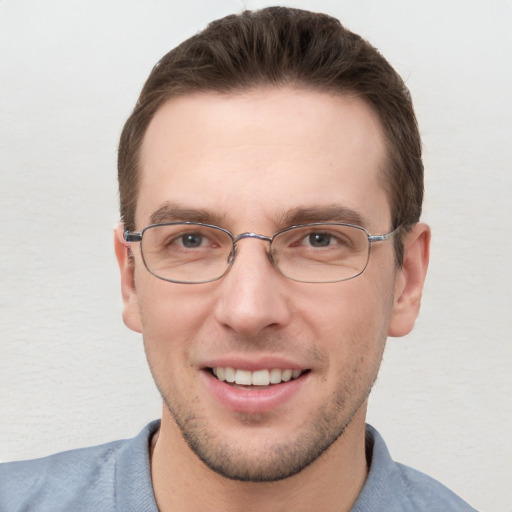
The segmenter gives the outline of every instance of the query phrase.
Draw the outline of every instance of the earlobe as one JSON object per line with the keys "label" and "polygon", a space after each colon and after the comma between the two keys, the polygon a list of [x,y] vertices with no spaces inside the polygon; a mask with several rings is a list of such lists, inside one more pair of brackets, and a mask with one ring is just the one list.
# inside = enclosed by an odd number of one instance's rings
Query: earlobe
{"label": "earlobe", "polygon": [[134,262],[129,247],[124,240],[123,235],[124,226],[121,224],[114,229],[114,239],[115,251],[120,270],[121,282],[121,287],[123,303],[123,321],[129,328],[137,332],[141,332],[141,322],[140,313],[136,291],[134,271]]}
{"label": "earlobe", "polygon": [[404,237],[404,253],[403,266],[397,273],[395,284],[395,292],[392,316],[388,332],[388,336],[399,337],[408,334],[412,329],[419,313],[423,288],[429,260],[430,242],[430,228],[426,224],[418,223]]}

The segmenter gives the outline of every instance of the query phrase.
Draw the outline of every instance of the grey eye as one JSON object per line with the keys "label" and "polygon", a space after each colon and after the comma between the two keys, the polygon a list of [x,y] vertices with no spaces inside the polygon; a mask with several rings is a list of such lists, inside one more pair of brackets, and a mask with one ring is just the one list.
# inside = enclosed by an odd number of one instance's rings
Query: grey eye
{"label": "grey eye", "polygon": [[313,233],[308,236],[308,241],[311,246],[316,247],[325,247],[330,245],[332,237],[333,236],[327,233]]}
{"label": "grey eye", "polygon": [[195,248],[200,247],[203,243],[203,236],[197,233],[188,233],[181,236],[181,240],[184,247],[191,248]]}

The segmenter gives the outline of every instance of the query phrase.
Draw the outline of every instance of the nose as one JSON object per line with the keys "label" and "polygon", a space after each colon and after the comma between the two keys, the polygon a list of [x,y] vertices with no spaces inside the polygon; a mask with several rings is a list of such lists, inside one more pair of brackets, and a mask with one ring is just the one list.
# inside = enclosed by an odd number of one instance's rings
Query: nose
{"label": "nose", "polygon": [[237,245],[237,255],[231,267],[219,284],[219,296],[215,306],[214,314],[219,323],[242,336],[254,337],[269,328],[278,329],[287,324],[290,318],[289,297],[286,293],[287,279],[275,268],[268,255],[268,244],[264,239],[240,240]]}

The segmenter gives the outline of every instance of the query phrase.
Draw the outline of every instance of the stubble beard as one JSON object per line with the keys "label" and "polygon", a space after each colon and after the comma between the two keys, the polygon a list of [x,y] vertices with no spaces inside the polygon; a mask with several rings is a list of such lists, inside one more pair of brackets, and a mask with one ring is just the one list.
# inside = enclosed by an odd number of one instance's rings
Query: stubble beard
{"label": "stubble beard", "polygon": [[172,399],[170,394],[161,393],[166,407],[176,423],[184,440],[195,455],[211,470],[228,479],[246,482],[274,482],[288,478],[300,472],[315,461],[334,444],[343,433],[356,413],[367,399],[373,385],[375,378],[355,403],[351,401],[352,409],[346,411],[347,403],[346,397],[355,391],[346,389],[325,401],[323,405],[311,419],[308,428],[288,441],[262,446],[256,454],[245,446],[240,447],[230,442],[229,435],[222,439],[209,427],[207,418],[185,412]]}
{"label": "stubble beard", "polygon": [[[260,418],[242,415],[240,426],[252,430],[256,445],[254,449],[247,445],[251,438],[236,444],[230,434],[213,428],[207,415],[197,411],[198,398],[190,396],[180,399],[180,393],[161,385],[157,369],[151,363],[151,358],[147,357],[152,375],[166,407],[190,450],[211,470],[221,476],[232,480],[246,482],[274,482],[288,478],[298,474],[322,456],[343,434],[356,414],[366,402],[376,380],[382,359],[386,337],[382,333],[380,351],[372,357],[373,361],[368,364],[363,355],[350,370],[351,375],[345,374],[330,396],[326,396],[320,405],[312,411],[310,417],[300,431],[290,439],[266,443],[261,441],[265,429],[258,433],[258,423],[263,426],[267,425],[264,416]],[[312,360],[322,361],[323,357],[313,350]],[[360,341],[355,339],[356,344]]]}

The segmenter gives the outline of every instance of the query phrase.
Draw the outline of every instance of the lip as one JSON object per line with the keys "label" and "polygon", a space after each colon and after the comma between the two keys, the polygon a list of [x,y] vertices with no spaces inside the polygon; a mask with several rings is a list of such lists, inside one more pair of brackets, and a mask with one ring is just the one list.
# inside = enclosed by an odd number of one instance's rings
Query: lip
{"label": "lip", "polygon": [[266,356],[268,357],[252,357],[250,359],[238,356],[233,356],[231,357],[222,357],[222,359],[213,359],[204,361],[201,365],[204,368],[227,367],[231,367],[236,369],[247,370],[252,372],[264,369],[280,368],[281,369],[301,370],[306,369],[303,365],[294,362],[284,357]]}
{"label": "lip", "polygon": [[[222,406],[234,412],[253,414],[258,414],[270,412],[279,408],[294,399],[309,377],[310,372],[307,372],[295,379],[277,384],[270,385],[261,389],[247,389],[243,387],[234,386],[219,380],[206,368],[201,371],[205,386],[215,400],[219,402]],[[238,362],[233,367],[253,371],[264,368],[270,368],[260,364],[256,367],[253,365],[244,365]],[[299,369],[301,368],[288,363],[276,365],[275,360],[270,367],[275,368],[280,368]],[[225,361],[222,365],[229,366]]]}
{"label": "lip", "polygon": [[260,390],[254,389],[245,389],[241,387],[235,387],[225,382],[221,382],[207,371],[203,371],[206,386],[214,397],[225,407],[235,412],[239,412],[253,414],[269,412],[281,406],[292,399],[303,385],[309,374],[305,374],[294,380],[273,385]]}

